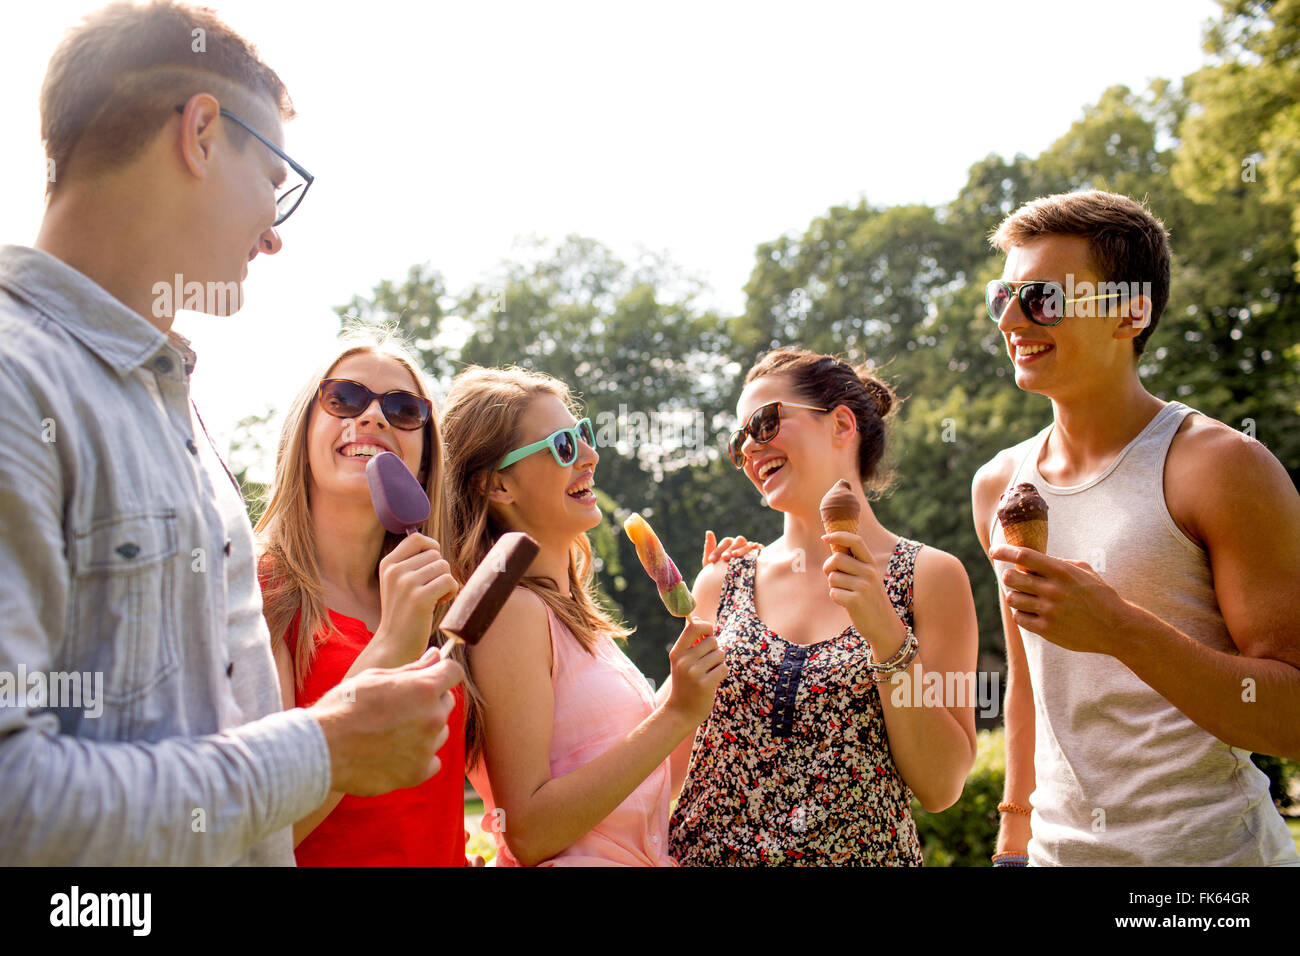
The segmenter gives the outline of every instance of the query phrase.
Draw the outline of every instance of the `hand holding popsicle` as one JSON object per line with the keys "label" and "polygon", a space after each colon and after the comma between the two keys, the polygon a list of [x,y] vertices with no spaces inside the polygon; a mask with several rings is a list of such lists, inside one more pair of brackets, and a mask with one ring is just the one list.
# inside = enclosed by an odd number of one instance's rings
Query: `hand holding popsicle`
{"label": "hand holding popsicle", "polygon": [[379,564],[380,621],[373,640],[391,648],[401,661],[415,660],[426,650],[433,630],[433,617],[436,606],[456,595],[461,588],[452,574],[449,562],[443,558],[438,541],[419,533],[413,533],[404,538]]}
{"label": "hand holding popsicle", "polygon": [[379,570],[381,602],[381,621],[375,639],[400,647],[402,658],[413,659],[419,656],[428,645],[434,606],[455,595],[459,587],[441,554],[438,542],[419,533],[430,515],[430,502],[423,487],[398,455],[383,451],[366,463],[366,475],[372,501],[381,524],[388,532],[407,535],[407,539],[381,560]]}
{"label": "hand holding popsicle", "polygon": [[682,632],[670,653],[670,689],[665,706],[681,716],[690,727],[696,727],[707,718],[712,708],[717,687],[728,674],[724,656],[713,633],[713,624],[688,616]]}

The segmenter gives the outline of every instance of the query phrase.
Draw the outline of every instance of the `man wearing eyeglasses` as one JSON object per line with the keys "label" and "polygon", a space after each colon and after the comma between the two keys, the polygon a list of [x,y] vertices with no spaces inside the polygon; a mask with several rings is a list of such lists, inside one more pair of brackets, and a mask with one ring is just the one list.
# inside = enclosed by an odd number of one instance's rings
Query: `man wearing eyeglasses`
{"label": "man wearing eyeglasses", "polygon": [[194,353],[171,327],[173,308],[158,308],[156,286],[241,284],[253,259],[282,248],[277,229],[300,204],[312,177],[283,151],[281,121],[293,113],[284,85],[243,40],[206,11],[162,3],[144,7],[116,4],[91,15],[53,54],[41,94],[42,130],[54,176],[36,246],[0,250],[0,602],[0,864],[293,864],[291,824],[320,806],[331,789],[367,796],[420,783],[436,770],[459,668],[431,653],[407,668],[369,671],[335,689],[310,708],[280,712],[280,695],[255,575],[252,532],[240,494],[188,400]]}
{"label": "man wearing eyeglasses", "polygon": [[[1165,228],[1143,205],[1122,196],[1093,191],[1037,199],[1008,216],[991,240],[1008,255],[1002,278],[989,284],[987,307],[1002,334],[1019,388],[1051,399],[1054,422],[1036,436],[1000,453],[977,472],[972,488],[976,530],[998,574],[1009,667],[1005,714],[1007,771],[995,865],[1297,865],[1300,858],[1250,752],[1300,757],[1300,497],[1279,462],[1258,442],[1177,402],[1164,402],[1144,390],[1137,363],[1169,297],[1170,257]],[[1008,545],[997,517],[999,499],[1010,487],[1031,482],[1048,505],[1046,553]],[[1110,282],[1127,291],[1082,305],[1062,290]]]}

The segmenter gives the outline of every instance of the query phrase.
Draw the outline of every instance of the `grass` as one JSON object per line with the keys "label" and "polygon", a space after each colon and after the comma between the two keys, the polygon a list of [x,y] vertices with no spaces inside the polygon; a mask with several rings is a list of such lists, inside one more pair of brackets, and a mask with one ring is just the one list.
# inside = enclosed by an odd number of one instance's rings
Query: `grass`
{"label": "grass", "polygon": [[1297,849],[1300,850],[1300,817],[1286,818],[1286,823],[1297,846]]}
{"label": "grass", "polygon": [[465,829],[469,831],[470,837],[466,845],[466,855],[471,858],[476,855],[482,856],[486,862],[491,862],[496,854],[496,844],[492,835],[481,831],[479,823],[484,812],[484,802],[480,799],[468,799],[465,803]]}

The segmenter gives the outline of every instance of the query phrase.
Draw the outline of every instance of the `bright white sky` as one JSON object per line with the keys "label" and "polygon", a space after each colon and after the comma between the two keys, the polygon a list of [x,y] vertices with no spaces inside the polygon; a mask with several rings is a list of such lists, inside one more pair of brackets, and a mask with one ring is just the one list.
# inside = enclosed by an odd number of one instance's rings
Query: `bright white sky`
{"label": "bright white sky", "polygon": [[[942,203],[955,197],[971,164],[990,153],[1035,155],[1057,138],[1107,86],[1122,83],[1141,91],[1153,77],[1179,78],[1202,65],[1201,29],[1219,10],[1212,0],[1100,0],[1068,5],[1029,0],[918,3],[498,2],[334,4],[261,0],[208,1],[208,5],[251,41],[287,84],[300,116],[286,128],[286,150],[317,178],[306,201],[282,229],[283,252],[251,263],[243,311],[226,319],[181,312],[176,328],[192,339],[200,358],[193,384],[196,400],[222,448],[240,417],[286,407],[338,330],[332,308],[423,261],[442,271],[452,292],[491,277],[518,237],[589,235],[630,259],[644,250],[663,252],[713,290],[708,305],[739,312],[756,244],[805,227],[831,206],[865,196],[872,204]],[[38,95],[46,64],[62,33],[101,2],[44,0],[6,6],[0,31],[0,242],[31,243],[40,222],[45,168],[39,136]]]}

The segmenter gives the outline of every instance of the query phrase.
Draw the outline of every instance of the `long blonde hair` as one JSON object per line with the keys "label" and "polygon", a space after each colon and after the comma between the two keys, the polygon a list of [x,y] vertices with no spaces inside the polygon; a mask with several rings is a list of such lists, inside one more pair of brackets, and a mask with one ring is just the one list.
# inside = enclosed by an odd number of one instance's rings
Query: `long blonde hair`
{"label": "long blonde hair", "polygon": [[[523,439],[517,432],[519,423],[533,401],[544,394],[556,397],[578,418],[579,407],[566,384],[550,376],[518,368],[498,369],[473,366],[462,372],[453,382],[441,415],[441,429],[445,440],[446,460],[448,549],[454,575],[463,581],[480,563],[505,528],[499,526],[489,511],[486,487],[502,458]],[[545,577],[525,577],[520,585],[536,593],[570,630],[590,654],[601,634],[625,639],[632,631],[619,623],[598,601],[594,584],[594,569],[591,546],[586,534],[578,534],[570,548],[568,568],[569,595],[562,594],[557,582]],[[475,766],[483,750],[483,721],[480,701],[472,701],[466,713],[466,767]]]}
{"label": "long blonde hair", "polygon": [[[275,472],[269,502],[256,527],[259,578],[262,582],[264,613],[273,643],[282,643],[293,620],[298,615],[298,639],[293,659],[296,690],[303,688],[318,645],[337,633],[324,602],[309,500],[310,472],[307,437],[312,415],[322,413],[316,400],[319,383],[348,357],[369,352],[391,358],[409,372],[416,393],[432,401],[421,372],[392,326],[350,328],[341,338],[342,351],[324,365],[303,386],[290,407],[279,439]],[[430,515],[420,532],[443,544],[442,532],[445,527],[445,496],[443,492],[443,449],[435,410],[423,428],[424,444],[420,469],[431,504]],[[397,546],[403,538],[387,531],[376,564]],[[435,625],[447,608],[445,603],[435,611]]]}

